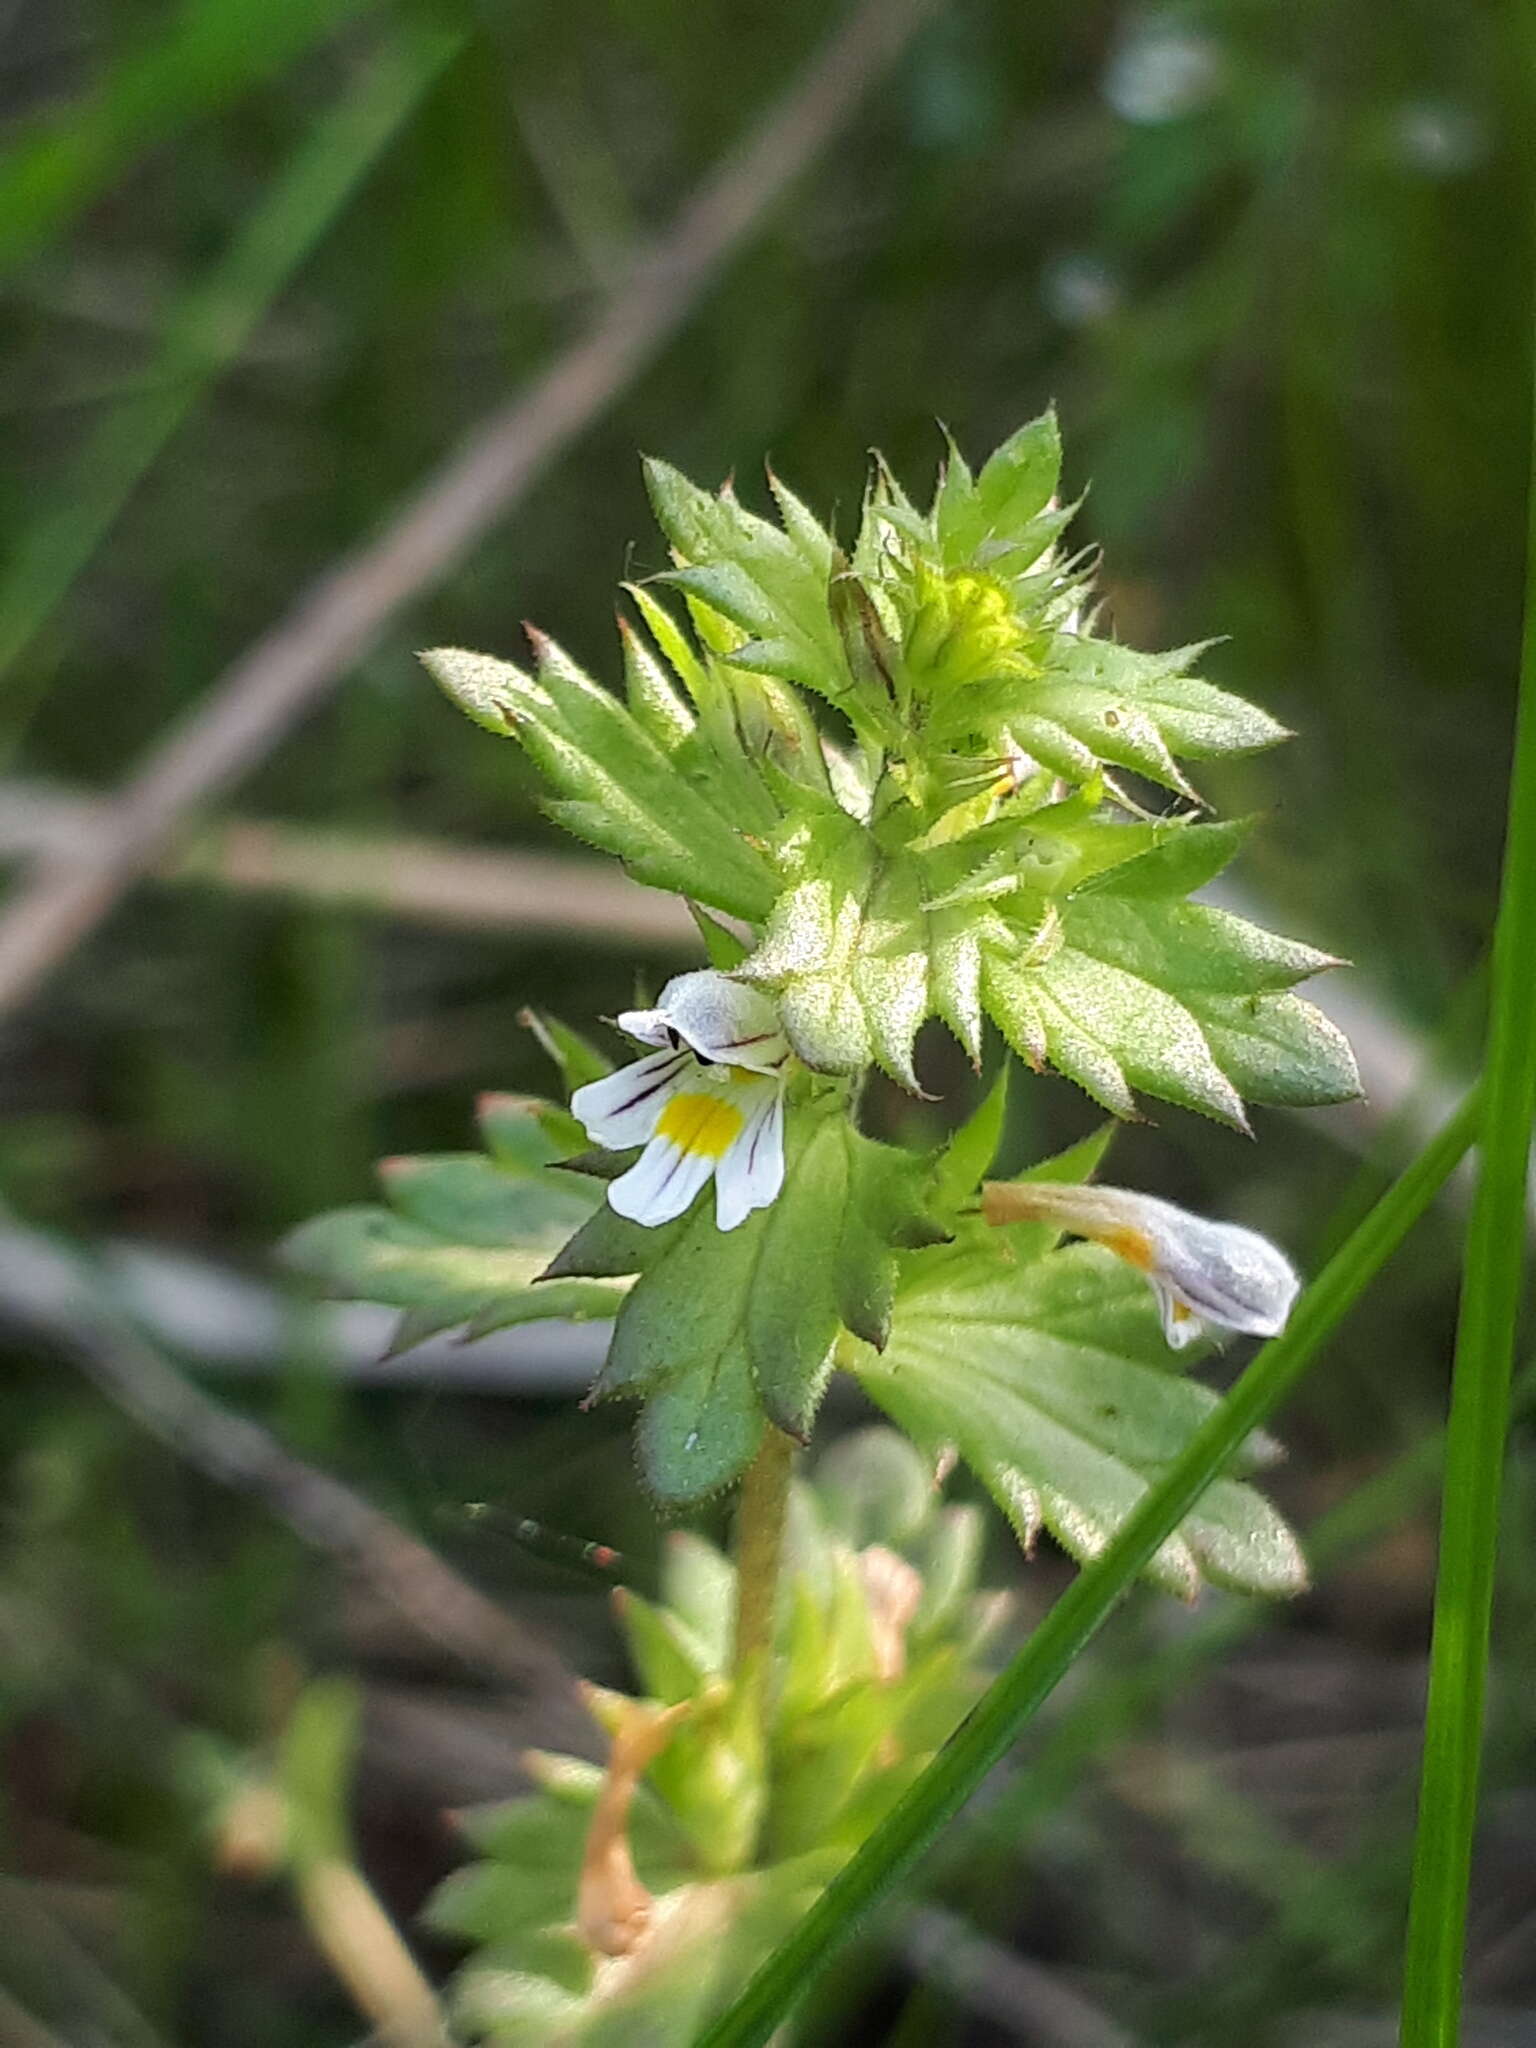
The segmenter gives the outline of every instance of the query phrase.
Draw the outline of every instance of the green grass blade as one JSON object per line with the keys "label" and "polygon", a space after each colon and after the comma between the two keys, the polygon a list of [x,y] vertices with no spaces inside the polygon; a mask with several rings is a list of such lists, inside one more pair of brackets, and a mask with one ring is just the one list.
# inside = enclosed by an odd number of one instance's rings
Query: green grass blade
{"label": "green grass blade", "polygon": [[365,0],[202,0],[184,9],[170,32],[115,67],[96,92],[40,119],[26,135],[0,157],[0,276],[14,268],[63,231],[132,158],[199,118],[249,94],[346,17],[357,12]]}
{"label": "green grass blade", "polygon": [[[61,601],[135,488],[215,378],[237,358],[261,318],[315,246],[462,42],[461,34],[424,23],[402,29],[386,43],[360,82],[317,123],[219,261],[171,309],[156,356],[146,368],[144,390],[116,406],[84,448],[54,507],[42,511],[24,533],[0,582],[0,678],[8,672]],[[19,720],[13,698],[6,743],[14,747]]]}
{"label": "green grass blade", "polygon": [[1403,2048],[1452,2048],[1459,2038],[1465,1923],[1480,1770],[1484,1700],[1514,1346],[1527,1251],[1526,1198],[1533,1114],[1536,1110],[1536,486],[1533,482],[1520,684],[1503,878],[1493,949],[1489,1034],[1484,1074],[1479,1176],[1468,1226],[1449,1420],[1420,1806],[1409,1915],[1401,2033]]}
{"label": "green grass blade", "polygon": [[1304,1294],[1285,1333],[1265,1346],[1156,1488],[1152,1489],[1098,1561],[1082,1571],[932,1764],[754,1977],[732,2008],[702,2038],[698,2048],[760,2048],[862,1917],[895,1884],[1005,1753],[1162,1543],[1256,1427],[1266,1420],[1310,1364],[1317,1351],[1420,1218],[1473,1140],[1478,1119],[1473,1095],[1377,1204]]}

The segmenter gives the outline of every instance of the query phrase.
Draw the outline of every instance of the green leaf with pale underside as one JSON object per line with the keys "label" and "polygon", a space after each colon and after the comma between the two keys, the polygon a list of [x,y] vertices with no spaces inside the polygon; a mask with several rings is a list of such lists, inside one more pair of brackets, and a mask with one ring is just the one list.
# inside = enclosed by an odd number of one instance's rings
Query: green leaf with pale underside
{"label": "green leaf with pale underside", "polygon": [[560,795],[549,807],[578,836],[622,859],[640,881],[688,894],[749,919],[764,916],[773,896],[768,868],[721,811],[695,789],[625,706],[586,676],[554,643],[538,635],[539,674],[533,678],[509,663],[455,649],[435,649],[420,657],[436,680],[479,724],[516,737]]}
{"label": "green leaf with pale underside", "polygon": [[502,1163],[481,1153],[399,1157],[381,1162],[380,1177],[391,1206],[359,1205],[320,1215],[290,1234],[281,1250],[286,1263],[336,1298],[375,1301],[405,1312],[392,1350],[397,1352],[440,1332],[464,1326],[475,1336],[520,1322],[552,1318],[583,1320],[613,1316],[623,1299],[623,1288],[576,1275],[551,1288],[535,1285],[552,1252],[590,1217],[599,1195],[595,1186],[550,1170],[545,1162],[555,1145],[539,1121],[551,1106],[496,1098],[487,1114],[503,1145]]}
{"label": "green leaf with pale underside", "polygon": [[1135,1089],[1246,1128],[1242,1103],[1336,1102],[1359,1094],[1358,1076],[1344,1039],[1314,1007],[1287,994],[1293,982],[1336,964],[1328,955],[1266,932],[1214,906],[1095,889],[1066,903],[1057,942],[1034,958],[989,953],[983,970],[986,1006],[1017,1051],[1036,1068],[1048,1062],[1118,1116],[1135,1116]]}
{"label": "green leaf with pale underside", "polygon": [[479,1334],[520,1322],[552,1318],[583,1320],[613,1316],[623,1298],[620,1288],[580,1279],[547,1288],[533,1285],[546,1262],[548,1252],[538,1247],[490,1249],[479,1245],[457,1243],[382,1206],[362,1205],[327,1213],[297,1228],[282,1246],[285,1262],[338,1298],[374,1301],[407,1311],[413,1340],[472,1323]]}
{"label": "green leaf with pale underside", "polygon": [[[1176,1370],[1186,1355],[1167,1350],[1150,1291],[1141,1277],[1099,1247],[1078,1244],[1023,1263],[1009,1257],[1009,1247],[978,1231],[969,1243],[907,1258],[890,1340],[884,1355],[861,1354],[857,1370],[869,1396],[933,1454],[954,1445],[1005,1511],[1027,1550],[1044,1527],[1081,1561],[1097,1555],[1217,1402],[1214,1393]],[[1306,1583],[1305,1564],[1293,1534],[1260,1494],[1236,1477],[1219,1479],[1157,1555],[1148,1575],[1169,1590],[1189,1598],[1204,1580],[1271,1595],[1300,1592]],[[1251,1457],[1263,1461],[1267,1446],[1256,1441]]]}
{"label": "green leaf with pale underside", "polygon": [[751,1457],[767,1420],[796,1437],[808,1436],[829,1375],[833,1341],[844,1326],[870,1345],[885,1341],[894,1297],[895,1244],[931,1234],[921,1217],[924,1171],[916,1157],[859,1135],[837,1105],[791,1111],[786,1136],[786,1177],[778,1199],[725,1234],[715,1225],[713,1189],[706,1189],[686,1217],[659,1230],[643,1229],[601,1209],[553,1262],[549,1275],[641,1273],[617,1321],[612,1346],[593,1392],[599,1397],[637,1396],[647,1403],[637,1432],[642,1472],[655,1495],[673,1505],[701,1499],[733,1481]]}

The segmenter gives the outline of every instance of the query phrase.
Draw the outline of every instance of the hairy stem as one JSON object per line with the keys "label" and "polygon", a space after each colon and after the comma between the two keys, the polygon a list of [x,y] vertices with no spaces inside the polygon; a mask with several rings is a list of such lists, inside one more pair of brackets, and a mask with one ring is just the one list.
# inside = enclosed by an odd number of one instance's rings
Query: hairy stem
{"label": "hairy stem", "polygon": [[735,1522],[735,1556],[737,1583],[733,1668],[735,1677],[757,1704],[759,1714],[768,1679],[783,1538],[795,1446],[792,1439],[770,1423],[760,1447],[743,1480]]}

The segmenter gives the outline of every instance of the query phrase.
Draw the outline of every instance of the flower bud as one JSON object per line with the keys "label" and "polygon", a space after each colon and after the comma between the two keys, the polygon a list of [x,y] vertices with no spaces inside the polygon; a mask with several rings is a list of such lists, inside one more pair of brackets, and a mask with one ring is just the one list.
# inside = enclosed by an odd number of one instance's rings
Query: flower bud
{"label": "flower bud", "polygon": [[1166,1340],[1176,1349],[1195,1341],[1205,1325],[1268,1338],[1283,1329],[1302,1283],[1287,1258],[1266,1238],[1241,1226],[1211,1221],[1156,1198],[1125,1189],[1047,1182],[988,1183],[983,1186],[982,1211],[991,1225],[1037,1220],[1105,1246],[1144,1274],[1158,1299]]}

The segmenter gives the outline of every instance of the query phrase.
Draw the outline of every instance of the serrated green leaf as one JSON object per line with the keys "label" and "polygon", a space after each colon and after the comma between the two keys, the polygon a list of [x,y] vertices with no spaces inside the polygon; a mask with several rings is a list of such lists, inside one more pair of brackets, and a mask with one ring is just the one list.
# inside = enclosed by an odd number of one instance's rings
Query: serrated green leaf
{"label": "serrated green leaf", "polygon": [[742,965],[743,977],[774,989],[791,1042],[808,1063],[828,1071],[858,1071],[872,1057],[868,1026],[850,978],[864,917],[864,904],[874,880],[874,850],[855,820],[837,812],[804,821],[781,852],[781,865],[789,880],[773,907],[761,945]]}
{"label": "serrated green leaf", "polygon": [[849,1125],[839,1105],[791,1110],[787,1120],[785,1181],[777,1200],[729,1232],[718,1231],[707,1195],[680,1221],[652,1232],[600,1211],[554,1261],[550,1274],[642,1272],[621,1313],[594,1395],[669,1399],[660,1419],[641,1418],[642,1466],[654,1491],[673,1503],[698,1498],[731,1482],[755,1448],[767,1418],[791,1435],[807,1435],[830,1373],[833,1342],[841,1325],[877,1346],[885,1338],[894,1288],[894,1243],[935,1235],[922,1213],[926,1169],[914,1156],[866,1139]]}
{"label": "serrated green leaf", "polygon": [[780,857],[789,881],[775,905],[761,945],[742,965],[743,976],[773,989],[790,1041],[807,1064],[827,1072],[855,1072],[873,1060],[911,1091],[920,1093],[912,1064],[914,1036],[930,1010],[928,929],[919,867],[900,855],[881,864],[867,834],[843,813],[824,813],[803,823]]}
{"label": "serrated green leaf", "polygon": [[527,1171],[555,1164],[584,1142],[583,1128],[565,1109],[543,1099],[493,1091],[482,1094],[476,1102],[476,1123],[487,1149],[498,1164],[507,1169]]}
{"label": "serrated green leaf", "polygon": [[829,1116],[816,1125],[787,1170],[783,1191],[767,1213],[760,1254],[745,1302],[745,1334],[758,1392],[770,1419],[786,1433],[806,1440],[830,1372],[830,1350],[839,1327],[839,1264],[844,1224],[852,1204],[847,1127],[840,1116]]}
{"label": "serrated green leaf", "polygon": [[649,1395],[637,1428],[637,1442],[641,1472],[651,1492],[663,1503],[681,1507],[704,1500],[736,1481],[757,1452],[768,1421],[754,1382],[744,1340],[738,1335],[670,1373]]}
{"label": "serrated green leaf", "polygon": [[1301,1108],[1351,1101],[1362,1093],[1359,1073],[1346,1037],[1315,1006],[1294,994],[1286,993],[1236,997],[1193,995],[1189,1005],[1220,1065],[1247,1099],[1259,1104]]}
{"label": "serrated green leaf", "polygon": [[948,1217],[973,1201],[977,1189],[996,1156],[1005,1126],[1010,1067],[1006,1057],[993,1083],[978,1106],[951,1137],[940,1153],[934,1185],[933,1207],[938,1214]]}
{"label": "serrated green leaf", "polygon": [[[1097,1246],[1073,1245],[1021,1266],[982,1242],[909,1260],[886,1354],[860,1358],[858,1372],[870,1396],[923,1446],[955,1445],[1008,1515],[1027,1550],[1043,1525],[1082,1561],[1097,1554],[1215,1404],[1216,1395],[1173,1370],[1149,1289],[1137,1274]],[[1274,1511],[1247,1487],[1229,1479],[1208,1495],[1158,1554],[1148,1574],[1167,1589],[1189,1597],[1202,1576],[1250,1591],[1288,1594],[1305,1585],[1305,1566],[1294,1538]]]}
{"label": "serrated green leaf", "polygon": [[693,734],[697,719],[675,687],[665,667],[623,617],[619,619],[628,706],[638,725],[670,756]]}
{"label": "serrated green leaf", "polygon": [[712,917],[698,905],[690,903],[689,909],[704,944],[710,965],[723,972],[731,972],[748,956],[749,948],[744,941]]}
{"label": "serrated green leaf", "polygon": [[280,1250],[286,1264],[320,1284],[333,1297],[379,1302],[411,1311],[417,1338],[464,1324],[479,1324],[482,1329],[547,1318],[592,1319],[614,1316],[622,1300],[622,1290],[581,1279],[543,1288],[533,1286],[548,1254],[536,1246],[496,1250],[446,1241],[435,1232],[381,1207],[357,1206],[315,1217],[288,1236]]}
{"label": "serrated green leaf", "polygon": [[514,736],[517,727],[516,696],[524,678],[515,665],[491,656],[457,648],[439,648],[420,652],[418,658],[445,695],[478,726],[499,736]]}
{"label": "serrated green leaf", "polygon": [[745,1300],[759,1259],[769,1211],[757,1210],[732,1232],[718,1231],[709,1189],[676,1223],[653,1230],[631,1225],[623,1241],[633,1243],[643,1261],[641,1283],[631,1292],[594,1391],[599,1399],[618,1394],[645,1393],[695,1366],[712,1368],[728,1350],[750,1376],[744,1333]]}
{"label": "serrated green leaf", "polygon": [[975,552],[984,532],[978,513],[975,479],[959,447],[947,429],[943,429],[946,451],[932,508],[933,529],[940,545],[941,558],[947,566],[958,566],[968,562]]}
{"label": "serrated green leaf", "polygon": [[835,544],[831,535],[804,503],[776,474],[770,466],[767,470],[767,481],[779,511],[784,529],[813,573],[825,583],[832,573]]}
{"label": "serrated green leaf", "polygon": [[1029,711],[1009,717],[1005,726],[1009,736],[1028,754],[1036,758],[1046,767],[1069,782],[1086,783],[1099,773],[1099,757],[1091,746],[1085,744],[1057,720]]}
{"label": "serrated green leaf", "polygon": [[714,701],[716,687],[684,631],[644,584],[625,583],[622,587],[634,601],[656,645],[678,678],[696,708],[701,712]]}
{"label": "serrated green leaf", "polygon": [[539,1253],[564,1239],[587,1219],[593,1208],[592,1196],[576,1182],[564,1183],[549,1175],[505,1171],[482,1153],[402,1156],[380,1162],[379,1175],[393,1209],[449,1243],[495,1250],[519,1245]]}
{"label": "serrated green leaf", "polygon": [[793,680],[839,702],[850,703],[850,683],[826,602],[828,569],[803,544],[741,506],[730,493],[711,497],[663,461],[647,460],[645,479],[656,515],[683,564],[668,578],[753,636],[769,644],[781,643],[794,650]]}
{"label": "serrated green leaf", "polygon": [[1062,450],[1058,423],[1053,409],[1020,427],[996,449],[983,466],[976,480],[976,497],[984,521],[983,538],[1015,534],[1047,507],[1060,482]]}
{"label": "serrated green leaf", "polygon": [[981,1000],[982,948],[980,936],[971,918],[966,913],[928,909],[929,949],[929,985],[933,1005],[975,1067],[980,1067],[982,1047],[982,1004]]}
{"label": "serrated green leaf", "polygon": [[1181,823],[1145,852],[1095,874],[1078,886],[1083,894],[1098,893],[1120,898],[1183,897],[1212,881],[1238,852],[1257,820],[1247,816],[1236,820]]}
{"label": "serrated green leaf", "polygon": [[772,897],[767,868],[730,821],[690,782],[622,704],[588,678],[557,644],[536,633],[537,678],[502,663],[497,686],[514,733],[541,771],[563,794],[549,806],[574,832],[622,858],[640,880],[697,896],[737,915],[761,917]]}
{"label": "serrated green leaf", "polygon": [[1064,945],[1041,963],[1032,967],[989,955],[984,966],[984,997],[997,1025],[1026,1062],[1037,1068],[1048,1062],[1119,1117],[1136,1117],[1133,1087],[1246,1129],[1241,1097],[1220,1069],[1198,1024],[1181,1002],[1146,981]]}
{"label": "serrated green leaf", "polygon": [[914,863],[891,862],[878,877],[867,899],[850,965],[853,987],[864,1018],[870,1050],[878,1065],[909,1092],[921,1093],[912,1064],[916,1033],[930,1010],[928,934],[919,873]]}
{"label": "serrated green leaf", "polygon": [[[1020,714],[1054,724],[1098,760],[1135,770],[1170,788],[1193,794],[1177,766],[1177,757],[1196,759],[1257,750],[1287,737],[1284,728],[1252,706],[1182,671],[1200,649],[1184,649],[1153,657],[1087,635],[1059,635],[1044,676],[1020,686],[1016,694]],[[1049,740],[1038,730],[1028,737],[1015,725],[1020,743],[1050,763]]]}
{"label": "serrated green leaf", "polygon": [[[1135,1115],[1133,1087],[1244,1127],[1241,1101],[1339,1100],[1356,1091],[1347,1045],[1309,1009],[1244,1009],[1251,998],[1276,998],[1297,980],[1337,963],[1328,955],[1269,933],[1211,905],[1096,891],[1072,897],[1063,907],[1059,946],[1009,958],[993,951],[984,967],[987,1006],[1015,1048],[1036,1068],[1048,1061],[1118,1116]],[[1284,1071],[1286,1051],[1294,1049],[1297,1070],[1288,1081]]]}
{"label": "serrated green leaf", "polygon": [[1180,768],[1154,716],[1147,707],[1112,689],[1090,689],[1076,683],[1061,683],[1047,678],[1034,688],[1029,699],[1037,717],[1051,720],[1101,762],[1127,768],[1197,801],[1197,793]]}
{"label": "serrated green leaf", "polygon": [[519,1020],[534,1036],[543,1050],[559,1069],[569,1095],[592,1081],[603,1078],[613,1071],[613,1062],[581,1034],[553,1015],[526,1007],[519,1015]]}
{"label": "serrated green leaf", "polygon": [[[756,647],[783,649],[782,660],[791,665],[804,659],[802,642],[775,632],[781,622],[779,612],[760,585],[739,565],[725,560],[690,564],[662,573],[660,579],[755,639]],[[720,634],[715,651],[729,656],[733,663],[742,644],[737,636]],[[698,612],[694,615],[704,637],[712,637]],[[779,673],[775,667],[766,672]]]}
{"label": "serrated green leaf", "polygon": [[1073,899],[1064,909],[1064,932],[1071,947],[1149,982],[1184,1001],[1192,994],[1243,995],[1281,991],[1340,962],[1325,953],[1266,931],[1229,912],[1207,904],[1161,899],[1127,899],[1106,892]]}
{"label": "serrated green leaf", "polygon": [[560,1249],[537,1276],[541,1285],[571,1278],[614,1278],[642,1273],[658,1262],[691,1226],[691,1218],[684,1217],[662,1225],[646,1226],[621,1216],[604,1200]]}

